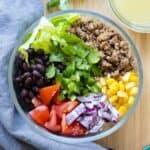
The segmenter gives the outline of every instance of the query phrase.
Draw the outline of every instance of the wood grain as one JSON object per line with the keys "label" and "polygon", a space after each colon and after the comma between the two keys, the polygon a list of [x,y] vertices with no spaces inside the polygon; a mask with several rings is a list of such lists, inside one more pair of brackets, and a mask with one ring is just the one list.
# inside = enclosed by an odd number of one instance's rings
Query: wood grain
{"label": "wood grain", "polygon": [[[142,58],[144,71],[144,81],[145,81],[143,89],[142,97],[139,104],[135,111],[124,126],[116,132],[113,134],[101,140],[96,141],[96,143],[106,146],[114,148],[116,150],[141,150],[144,145],[146,145],[150,144],[150,34],[144,34],[136,33],[132,31],[129,31],[125,28],[130,34],[139,49]],[[107,0],[72,0],[71,7],[74,9],[85,9],[94,11],[105,14],[106,15],[116,20],[117,21],[112,15],[110,10],[108,6]],[[47,0],[44,0],[45,4]]]}

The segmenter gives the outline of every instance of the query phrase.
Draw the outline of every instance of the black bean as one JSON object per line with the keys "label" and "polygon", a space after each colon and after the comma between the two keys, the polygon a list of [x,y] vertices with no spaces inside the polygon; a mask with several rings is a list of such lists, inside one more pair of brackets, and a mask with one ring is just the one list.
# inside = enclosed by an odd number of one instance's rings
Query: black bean
{"label": "black bean", "polygon": [[33,76],[32,77],[33,84],[34,82],[36,85],[36,81],[39,79],[37,77]]}
{"label": "black bean", "polygon": [[19,77],[23,80],[24,80],[24,76],[23,74]]}
{"label": "black bean", "polygon": [[28,96],[28,91],[26,89],[22,89],[22,90],[20,94],[21,97],[23,98]]}
{"label": "black bean", "polygon": [[32,78],[30,77],[28,77],[25,81],[25,86],[28,86],[26,87],[31,86],[32,82]]}
{"label": "black bean", "polygon": [[36,68],[39,72],[44,73],[45,69],[43,65],[39,64],[38,65],[37,63]]}
{"label": "black bean", "polygon": [[35,62],[41,64],[43,64],[43,60],[39,58],[35,58]]}
{"label": "black bean", "polygon": [[31,103],[31,99],[27,97],[27,98],[24,99],[25,103],[30,104]]}
{"label": "black bean", "polygon": [[41,78],[41,74],[36,70],[33,70],[32,74],[34,74],[32,75],[38,78]]}
{"label": "black bean", "polygon": [[34,95],[32,91],[29,91],[29,96],[31,99],[35,96]]}
{"label": "black bean", "polygon": [[22,77],[16,77],[15,80],[17,83],[20,83],[22,79],[20,78]]}
{"label": "black bean", "polygon": [[44,55],[44,51],[42,49],[38,49],[40,50],[36,51],[36,55],[39,56],[43,56]]}
{"label": "black bean", "polygon": [[21,56],[23,55],[18,55],[17,59],[23,61],[24,61],[23,57]]}
{"label": "black bean", "polygon": [[19,83],[19,87],[23,87],[23,83]]}
{"label": "black bean", "polygon": [[47,86],[51,85],[51,81],[46,81],[45,80],[44,85]]}
{"label": "black bean", "polygon": [[29,55],[34,55],[34,49],[30,48],[27,50],[27,51]]}
{"label": "black bean", "polygon": [[36,95],[39,91],[39,88],[35,86],[33,87],[32,88],[33,91]]}
{"label": "black bean", "polygon": [[28,65],[24,62],[22,65],[22,67],[24,71],[28,71]]}
{"label": "black bean", "polygon": [[43,58],[44,61],[48,61],[49,60],[49,56],[47,55],[46,54]]}
{"label": "black bean", "polygon": [[40,87],[41,87],[45,84],[44,83],[43,79],[39,79],[37,82],[37,86]]}
{"label": "black bean", "polygon": [[31,67],[32,70],[35,70],[36,69],[36,65],[32,64]]}
{"label": "black bean", "polygon": [[21,76],[23,72],[21,71],[23,70],[17,70],[16,73],[17,76]]}
{"label": "black bean", "polygon": [[16,58],[16,61],[17,65],[21,66],[24,61],[23,60],[20,55]]}
{"label": "black bean", "polygon": [[26,78],[31,77],[31,73],[30,72],[26,72],[23,74],[23,78]]}

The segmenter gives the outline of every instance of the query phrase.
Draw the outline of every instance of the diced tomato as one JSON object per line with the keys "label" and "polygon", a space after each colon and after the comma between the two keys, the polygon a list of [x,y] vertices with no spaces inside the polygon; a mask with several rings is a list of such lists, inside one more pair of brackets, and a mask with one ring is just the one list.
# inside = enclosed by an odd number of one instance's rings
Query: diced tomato
{"label": "diced tomato", "polygon": [[29,112],[29,114],[34,121],[39,124],[42,125],[47,121],[49,120],[49,111],[48,107],[44,105],[41,105],[37,107]]}
{"label": "diced tomato", "polygon": [[68,126],[66,122],[66,115],[64,114],[63,113],[61,125],[62,130],[62,134],[64,135],[71,136],[80,136],[85,134],[86,129],[82,126],[81,126],[79,122],[75,122],[72,124]]}
{"label": "diced tomato", "polygon": [[38,107],[38,106],[42,105],[42,104],[41,100],[37,97],[34,97],[32,100],[32,105],[33,103],[34,107]]}
{"label": "diced tomato", "polygon": [[42,88],[39,90],[41,101],[42,99],[43,104],[48,105],[50,104],[50,102],[54,96],[57,92],[58,90],[59,92],[60,86],[61,85],[56,84],[54,85]]}
{"label": "diced tomato", "polygon": [[59,125],[58,123],[58,119],[56,115],[56,112],[53,106],[52,109],[50,113],[50,117],[49,121],[44,124],[45,128],[46,128],[51,131],[56,132],[60,131],[61,129],[60,123]]}
{"label": "diced tomato", "polygon": [[72,111],[79,103],[78,101],[70,101],[66,102],[63,102],[63,103],[59,105],[55,105],[54,107],[56,111],[58,117],[61,118],[62,118],[62,114],[64,113],[68,113]]}

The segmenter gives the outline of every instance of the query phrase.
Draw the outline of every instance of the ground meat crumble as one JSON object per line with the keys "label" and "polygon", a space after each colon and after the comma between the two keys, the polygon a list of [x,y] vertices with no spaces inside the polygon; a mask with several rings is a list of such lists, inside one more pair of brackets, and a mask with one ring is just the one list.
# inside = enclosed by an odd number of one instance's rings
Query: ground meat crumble
{"label": "ground meat crumble", "polygon": [[134,66],[135,64],[133,56],[131,54],[129,47],[128,42],[124,40],[122,36],[116,31],[110,27],[99,20],[94,19],[90,17],[84,16],[82,16],[81,19],[70,28],[69,31],[70,32],[75,34],[83,40],[88,44],[101,51],[101,58],[102,56],[100,63],[102,71],[102,75],[107,75],[109,74],[110,76],[117,77],[118,75],[122,75],[127,72],[134,69]]}

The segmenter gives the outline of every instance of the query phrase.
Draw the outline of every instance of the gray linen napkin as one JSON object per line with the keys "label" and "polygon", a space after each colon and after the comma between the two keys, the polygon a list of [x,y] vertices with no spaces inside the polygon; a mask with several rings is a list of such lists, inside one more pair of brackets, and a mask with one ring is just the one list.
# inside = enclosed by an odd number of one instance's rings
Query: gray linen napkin
{"label": "gray linen napkin", "polygon": [[105,149],[93,143],[70,145],[54,141],[46,138],[39,135],[31,129],[21,117],[16,110],[12,101],[9,94],[8,87],[7,75],[8,69],[8,64],[10,55],[18,38],[22,33],[32,22],[36,20],[43,15],[43,3],[39,0],[0,0],[0,150],[29,150],[33,149],[50,150],[105,150]]}

